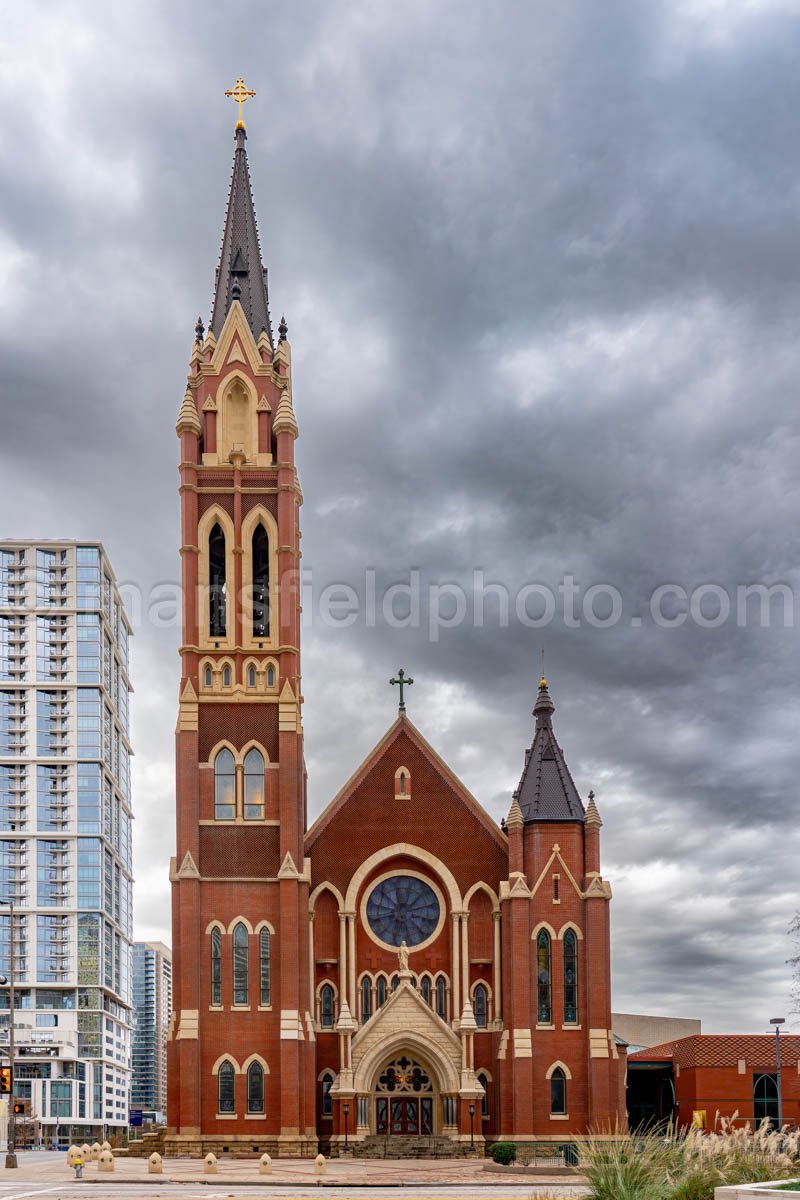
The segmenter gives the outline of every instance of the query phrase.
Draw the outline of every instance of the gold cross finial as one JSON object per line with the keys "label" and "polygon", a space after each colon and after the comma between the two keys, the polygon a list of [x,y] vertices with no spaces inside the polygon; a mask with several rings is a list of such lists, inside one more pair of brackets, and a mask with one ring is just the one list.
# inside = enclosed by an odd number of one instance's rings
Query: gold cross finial
{"label": "gold cross finial", "polygon": [[234,87],[225,91],[225,96],[233,99],[239,104],[239,115],[236,128],[245,128],[242,109],[245,102],[250,98],[256,95],[255,91],[247,88],[242,77],[238,78]]}

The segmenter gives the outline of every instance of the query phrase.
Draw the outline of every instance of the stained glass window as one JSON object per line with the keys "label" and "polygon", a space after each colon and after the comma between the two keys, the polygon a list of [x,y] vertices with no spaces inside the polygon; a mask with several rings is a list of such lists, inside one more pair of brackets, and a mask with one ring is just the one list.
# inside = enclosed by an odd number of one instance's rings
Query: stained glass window
{"label": "stained glass window", "polygon": [[425,941],[434,933],[440,919],[440,905],[432,888],[421,879],[407,875],[396,875],[379,882],[372,891],[367,902],[367,919],[374,934],[389,946],[399,947],[404,940],[409,947],[414,947]]}
{"label": "stained glass window", "polygon": [[577,939],[573,930],[567,930],[564,936],[563,945],[564,980],[564,1022],[570,1024],[578,1023],[578,989],[577,952]]}
{"label": "stained glass window", "polygon": [[212,931],[211,938],[211,1003],[216,1006],[221,1005],[221,937],[219,929],[215,927]]}
{"label": "stained glass window", "polygon": [[234,929],[233,934],[233,1004],[238,1005],[246,1005],[248,1000],[249,939],[247,928],[240,922]]}
{"label": "stained glass window", "polygon": [[488,993],[486,988],[483,984],[479,984],[474,988],[473,1003],[474,1015],[476,1023],[479,1028],[486,1028],[488,1021]]}
{"label": "stained glass window", "polygon": [[227,1060],[220,1065],[218,1077],[218,1112],[223,1113],[235,1113],[235,1074],[233,1065]]}
{"label": "stained glass window", "polygon": [[269,1006],[271,1002],[271,950],[270,933],[268,929],[264,928],[260,931],[260,1006]]}
{"label": "stained glass window", "polygon": [[551,947],[550,938],[545,930],[541,930],[538,935],[536,946],[537,969],[538,1023],[550,1024],[552,1016],[551,958]]}
{"label": "stained glass window", "polygon": [[324,984],[320,992],[321,1024],[323,1028],[332,1028],[335,1023],[335,1004],[333,988],[328,984]]}
{"label": "stained glass window", "polygon": [[264,1113],[264,1070],[260,1063],[254,1062],[249,1066],[247,1075],[248,1095],[248,1113]]}
{"label": "stained glass window", "polygon": [[564,1071],[560,1068],[556,1068],[553,1072],[550,1080],[551,1092],[551,1114],[565,1114],[567,1111],[566,1100],[566,1077]]}

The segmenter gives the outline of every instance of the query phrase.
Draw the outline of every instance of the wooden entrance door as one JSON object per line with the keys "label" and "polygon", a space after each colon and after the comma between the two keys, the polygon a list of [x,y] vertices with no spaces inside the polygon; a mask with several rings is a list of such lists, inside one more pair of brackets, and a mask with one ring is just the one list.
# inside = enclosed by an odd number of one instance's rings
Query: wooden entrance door
{"label": "wooden entrance door", "polygon": [[433,1135],[433,1096],[421,1097],[391,1097],[379,1096],[376,1101],[377,1133],[398,1136]]}
{"label": "wooden entrance door", "polygon": [[431,1136],[434,1131],[434,1100],[432,1082],[425,1069],[411,1059],[403,1056],[388,1065],[379,1077],[376,1092],[376,1132],[381,1135],[404,1136]]}

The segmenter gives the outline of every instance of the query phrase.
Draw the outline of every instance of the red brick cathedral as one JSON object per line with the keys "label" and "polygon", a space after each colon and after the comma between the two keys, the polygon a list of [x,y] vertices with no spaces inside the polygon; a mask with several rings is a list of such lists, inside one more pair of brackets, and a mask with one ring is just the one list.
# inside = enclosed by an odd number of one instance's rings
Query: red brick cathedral
{"label": "red brick cathedral", "polygon": [[210,329],[198,323],[177,430],[180,440],[181,549],[184,593],[181,685],[177,733],[177,853],[171,864],[175,1007],[169,1041],[169,1152],[302,1155],[343,1148],[401,1150],[413,1138],[435,1139],[440,1154],[489,1139],[560,1140],[622,1117],[623,1072],[610,1027],[609,884],[600,876],[600,819],[591,794],[584,808],[552,728],[553,704],[543,678],[534,707],[535,733],[504,826],[498,827],[401,710],[397,719],[310,829],[307,822],[302,719],[299,588],[301,493],[294,456],[298,427],[293,402],[291,352],[284,320],[274,341],[250,184],[244,125],[239,122]]}

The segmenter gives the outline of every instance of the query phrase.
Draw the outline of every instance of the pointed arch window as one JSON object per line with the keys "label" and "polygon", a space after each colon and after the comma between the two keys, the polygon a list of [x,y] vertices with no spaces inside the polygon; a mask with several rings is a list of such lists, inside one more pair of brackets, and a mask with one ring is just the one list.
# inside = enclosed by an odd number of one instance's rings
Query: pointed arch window
{"label": "pointed arch window", "polygon": [[235,809],[236,805],[235,794],[235,758],[229,749],[223,748],[216,756],[214,764],[215,790],[215,819],[220,820],[231,820],[235,818]]}
{"label": "pointed arch window", "polygon": [[253,638],[268,638],[270,630],[269,589],[269,548],[268,535],[260,522],[256,527],[252,539],[253,607]]}
{"label": "pointed arch window", "polygon": [[222,1002],[221,967],[221,934],[219,928],[214,927],[211,934],[211,1004],[215,1006],[221,1006]]}
{"label": "pointed arch window", "polygon": [[396,974],[391,977],[391,988],[392,992],[396,991],[399,985],[399,976]]}
{"label": "pointed arch window", "polygon": [[335,1000],[333,988],[330,984],[324,984],[320,992],[320,1023],[323,1028],[333,1028],[335,1021]]}
{"label": "pointed arch window", "polygon": [[249,945],[249,936],[246,926],[240,922],[235,927],[233,933],[233,1005],[246,1005],[248,1001]]}
{"label": "pointed arch window", "polygon": [[221,638],[226,636],[227,620],[226,569],[226,553],[225,536],[219,523],[215,523],[209,536],[209,633],[212,638]]}
{"label": "pointed arch window", "polygon": [[421,993],[424,1000],[429,1006],[431,1004],[432,990],[432,983],[430,977],[426,975],[422,977],[421,986]]}
{"label": "pointed arch window", "polygon": [[267,686],[270,688],[274,687],[275,681],[275,673],[274,668],[271,664],[267,669]]}
{"label": "pointed arch window", "polygon": [[204,686],[209,689],[212,687],[213,677],[212,673],[212,669],[210,665],[206,665],[204,672]]}
{"label": "pointed arch window", "polygon": [[475,988],[473,995],[473,1006],[475,1022],[479,1028],[486,1028],[488,1023],[488,991],[484,984],[478,983]]}
{"label": "pointed arch window", "polygon": [[441,1019],[446,1021],[447,1017],[447,1008],[446,985],[444,977],[440,976],[436,982],[436,1010],[437,1014]]}
{"label": "pointed arch window", "polygon": [[379,1008],[383,1006],[386,1000],[387,992],[387,985],[385,977],[379,976],[377,983],[377,1005]]}
{"label": "pointed arch window", "polygon": [[230,666],[226,664],[223,669],[222,678],[223,686],[227,688],[231,687],[232,675]]}
{"label": "pointed arch window", "polygon": [[481,1101],[481,1115],[482,1119],[488,1119],[489,1115],[489,1081],[486,1072],[481,1071],[477,1073],[477,1078],[483,1089],[483,1095]]}
{"label": "pointed arch window", "polygon": [[366,976],[362,979],[361,986],[361,1018],[363,1024],[371,1018],[371,980]]}
{"label": "pointed arch window", "polygon": [[261,1064],[253,1061],[249,1067],[247,1073],[247,1112],[253,1114],[264,1114],[264,1070]]}
{"label": "pointed arch window", "polygon": [[566,1114],[567,1110],[566,1077],[562,1068],[558,1067],[553,1070],[550,1081],[551,1102],[550,1107],[551,1114],[556,1115]]}
{"label": "pointed arch window", "polygon": [[232,1064],[227,1060],[220,1065],[218,1076],[218,1113],[235,1113],[235,1071]]}
{"label": "pointed arch window", "polygon": [[333,1103],[331,1094],[331,1090],[334,1080],[334,1075],[330,1072],[325,1072],[322,1077],[322,1101],[321,1112],[323,1117],[332,1117],[333,1111]]}
{"label": "pointed arch window", "polygon": [[578,977],[577,938],[575,932],[570,929],[565,932],[563,940],[564,999],[564,1023],[569,1024],[576,1024],[578,1020]]}
{"label": "pointed arch window", "polygon": [[260,1006],[267,1007],[271,1002],[271,940],[270,931],[266,928],[262,928],[259,935],[260,990]]}
{"label": "pointed arch window", "polygon": [[551,939],[546,930],[542,929],[537,936],[536,947],[537,993],[537,1021],[541,1024],[550,1024],[552,1019],[552,989],[551,966]]}
{"label": "pointed arch window", "polygon": [[256,688],[256,671],[255,666],[251,665],[248,669],[248,688]]}
{"label": "pointed arch window", "polygon": [[265,765],[263,756],[256,748],[252,748],[245,757],[244,764],[244,816],[246,820],[263,820],[265,808]]}

